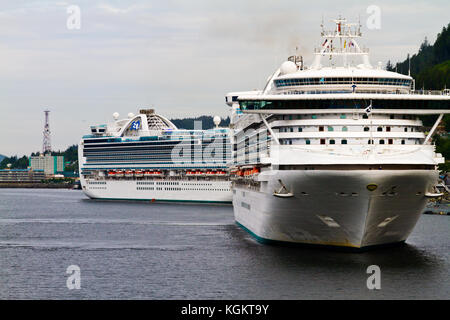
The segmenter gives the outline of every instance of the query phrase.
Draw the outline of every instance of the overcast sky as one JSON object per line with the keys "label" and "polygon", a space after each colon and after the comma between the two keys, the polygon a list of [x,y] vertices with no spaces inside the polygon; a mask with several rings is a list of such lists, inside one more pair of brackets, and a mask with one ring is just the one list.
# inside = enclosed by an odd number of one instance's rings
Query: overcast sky
{"label": "overcast sky", "polygon": [[[170,118],[203,115],[227,116],[229,111],[223,100],[226,92],[261,88],[269,75],[298,47],[307,64],[311,63],[313,48],[320,43],[320,25],[323,15],[326,22],[340,14],[356,22],[360,15],[364,39],[360,41],[371,49],[371,63],[405,60],[407,53],[416,53],[426,35],[432,43],[443,26],[450,22],[450,4],[449,0],[418,1],[414,0],[380,1],[324,1],[204,0],[126,1],[66,1],[0,0],[0,155],[22,155],[41,150],[45,108],[51,109],[52,148],[58,150],[79,142],[81,135],[88,133],[89,125],[109,122],[114,111],[124,115],[144,107],[153,107],[160,113]],[[381,29],[367,30],[366,21],[369,16],[366,11],[371,4],[381,8]],[[71,5],[78,5],[81,10],[81,29],[67,29],[67,7]]]}

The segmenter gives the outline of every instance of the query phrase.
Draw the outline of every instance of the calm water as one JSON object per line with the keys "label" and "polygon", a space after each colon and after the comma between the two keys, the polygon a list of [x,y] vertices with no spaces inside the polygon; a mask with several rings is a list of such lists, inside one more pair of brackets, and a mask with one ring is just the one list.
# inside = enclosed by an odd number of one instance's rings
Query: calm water
{"label": "calm water", "polygon": [[[423,215],[416,228],[405,246],[362,253],[351,253],[261,245],[234,224],[231,206],[88,201],[80,191],[58,190],[0,189],[0,298],[5,299],[194,299],[340,299],[403,298],[448,299],[450,291],[450,216]],[[366,288],[366,268],[373,264],[379,265],[382,273],[380,291],[371,291]],[[68,290],[66,286],[66,267],[77,264],[81,269],[81,290]]]}

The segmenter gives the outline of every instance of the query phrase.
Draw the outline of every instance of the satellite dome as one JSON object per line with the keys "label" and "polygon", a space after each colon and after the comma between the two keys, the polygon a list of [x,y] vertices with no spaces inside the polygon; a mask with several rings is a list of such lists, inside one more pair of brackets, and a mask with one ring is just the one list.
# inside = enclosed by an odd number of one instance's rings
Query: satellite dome
{"label": "satellite dome", "polygon": [[215,117],[214,115],[213,121],[216,127],[218,127],[221,122],[221,117],[216,115]]}
{"label": "satellite dome", "polygon": [[128,118],[133,118],[134,117],[134,113],[130,112],[129,114],[128,112]]}
{"label": "satellite dome", "polygon": [[113,115],[114,120],[117,120],[119,117],[120,116],[118,112],[114,112]]}
{"label": "satellite dome", "polygon": [[280,68],[281,75],[290,74],[295,72],[299,69],[297,69],[297,65],[294,62],[290,61],[284,61]]}

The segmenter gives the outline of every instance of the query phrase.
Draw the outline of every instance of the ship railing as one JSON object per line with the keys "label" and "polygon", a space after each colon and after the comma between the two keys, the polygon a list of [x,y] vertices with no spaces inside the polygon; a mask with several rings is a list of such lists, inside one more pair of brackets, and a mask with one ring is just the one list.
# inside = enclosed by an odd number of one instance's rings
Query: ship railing
{"label": "ship railing", "polygon": [[354,47],[350,48],[344,48],[336,47],[328,48],[324,51],[322,52],[323,49],[321,47],[318,47],[314,48],[314,53],[317,54],[329,55],[330,54],[366,54],[370,53],[369,48],[362,48],[359,50]]}
{"label": "ship railing", "polygon": [[[386,94],[407,95],[409,94],[414,95],[421,95],[446,96],[450,96],[450,92],[447,90],[368,90],[356,90],[356,94],[360,93],[377,94]],[[287,95],[296,94],[300,95],[301,94],[306,94],[304,95],[313,94],[345,94],[352,93],[352,90],[318,90],[312,89],[314,90],[284,90],[281,94]]]}
{"label": "ship railing", "polygon": [[446,90],[414,90],[410,92],[410,94],[419,95],[450,95],[450,90],[448,89],[444,89]]}

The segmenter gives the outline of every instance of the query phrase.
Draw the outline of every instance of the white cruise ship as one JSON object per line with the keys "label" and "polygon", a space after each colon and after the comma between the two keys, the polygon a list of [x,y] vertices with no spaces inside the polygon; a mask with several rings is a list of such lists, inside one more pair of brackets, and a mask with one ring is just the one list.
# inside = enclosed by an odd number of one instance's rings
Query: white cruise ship
{"label": "white cruise ship", "polygon": [[220,117],[213,118],[217,128],[206,130],[191,130],[177,129],[173,123],[161,115],[155,114],[153,109],[141,110],[137,116],[130,113],[126,119],[119,119],[119,114],[113,114],[114,122],[104,125],[92,126],[90,135],[84,136],[79,144],[79,157],[80,179],[82,189],[87,196],[95,199],[199,202],[231,203],[232,195],[227,164],[231,155],[229,129],[219,127]]}
{"label": "white cruise ship", "polygon": [[[231,177],[233,184],[233,208],[236,222],[260,241],[349,247],[359,249],[380,245],[404,242],[415,226],[429,198],[440,195],[434,188],[438,180],[437,165],[444,160],[430,140],[443,115],[449,113],[449,91],[416,91],[413,77],[383,70],[380,63],[374,67],[369,62],[368,50],[359,44],[361,25],[347,23],[346,19],[336,19],[333,31],[322,30],[321,45],[315,51],[315,59],[310,67],[304,66],[302,57],[291,56],[269,79],[263,90],[228,93],[225,100],[231,108],[234,151]],[[420,115],[435,115],[437,121],[429,132],[424,132]]]}

